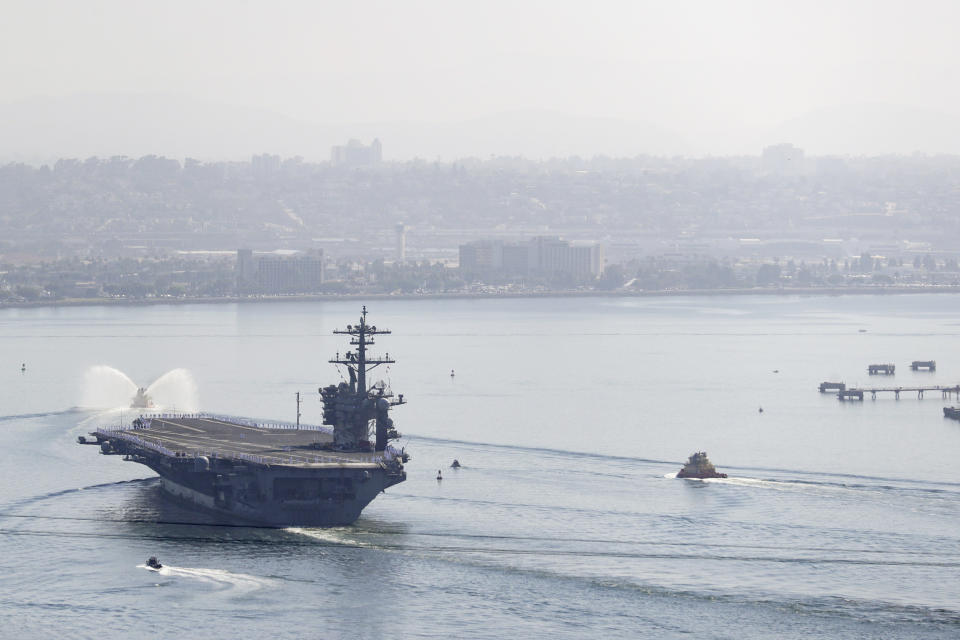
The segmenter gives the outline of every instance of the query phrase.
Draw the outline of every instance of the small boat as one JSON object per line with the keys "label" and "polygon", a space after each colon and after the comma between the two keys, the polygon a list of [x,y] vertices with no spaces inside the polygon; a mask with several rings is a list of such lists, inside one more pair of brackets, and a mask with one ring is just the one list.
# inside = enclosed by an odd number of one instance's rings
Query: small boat
{"label": "small boat", "polygon": [[156,556],[151,556],[145,563],[147,568],[152,570],[159,571],[163,566],[158,560]]}
{"label": "small boat", "polygon": [[450,464],[451,468],[459,468],[462,466],[461,465],[457,459],[454,459],[451,465]]}
{"label": "small boat", "polygon": [[956,407],[944,407],[943,409],[944,417],[951,418],[956,420],[960,420],[960,408]]}
{"label": "small boat", "polygon": [[706,452],[696,452],[689,457],[687,462],[681,470],[677,474],[677,478],[697,478],[701,479],[710,478],[727,478],[727,473],[718,473],[714,466],[709,460]]}

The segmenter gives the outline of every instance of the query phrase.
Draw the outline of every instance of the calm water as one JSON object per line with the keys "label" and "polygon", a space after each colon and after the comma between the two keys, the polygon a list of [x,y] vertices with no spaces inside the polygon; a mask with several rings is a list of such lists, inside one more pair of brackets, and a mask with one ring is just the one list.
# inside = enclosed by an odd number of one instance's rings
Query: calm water
{"label": "calm water", "polygon": [[[821,380],[906,385],[960,383],[960,297],[944,296],[371,301],[371,321],[396,332],[377,341],[398,363],[381,374],[411,402],[393,413],[411,459],[407,481],[376,499],[353,528],[279,530],[217,527],[161,498],[152,471],[73,443],[103,417],[83,405],[85,374],[95,365],[111,365],[144,386],[175,367],[191,371],[203,410],[293,420],[296,391],[304,393],[303,421],[320,422],[319,385],[340,380],[328,359],[345,345],[329,332],[357,320],[360,302],[131,308],[0,310],[0,635],[38,637],[296,637],[355,638],[460,636],[464,637],[957,638],[960,633],[960,422],[943,419],[940,394],[842,403],[815,390]],[[704,482],[671,478],[689,453],[704,448],[730,479]],[[866,365],[896,362],[895,378],[867,378]],[[909,362],[936,358],[937,372],[910,372]],[[169,566],[158,575],[139,566],[151,554]],[[454,457],[465,465],[458,472],[447,468]]]}

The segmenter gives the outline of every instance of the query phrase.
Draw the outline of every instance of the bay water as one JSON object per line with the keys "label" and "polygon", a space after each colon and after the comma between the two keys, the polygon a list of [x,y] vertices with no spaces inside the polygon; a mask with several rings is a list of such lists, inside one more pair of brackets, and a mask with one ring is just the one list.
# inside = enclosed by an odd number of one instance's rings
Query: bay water
{"label": "bay water", "polygon": [[[0,637],[207,637],[342,638],[421,637],[682,638],[960,638],[960,422],[944,418],[942,408],[958,402],[937,392],[868,395],[864,402],[842,402],[816,389],[821,381],[903,388],[960,384],[960,297],[917,295],[372,300],[194,305],[4,309],[0,320]],[[189,393],[167,392],[168,408],[294,421],[300,391],[304,423],[322,422],[318,386],[341,381],[344,372],[326,362],[348,345],[331,331],[356,322],[365,303],[373,324],[393,330],[372,349],[398,360],[374,371],[409,402],[392,413],[410,460],[407,479],[371,502],[355,526],[328,529],[224,527],[165,499],[151,470],[76,444],[76,437],[107,421],[134,418],[133,410],[98,406],[108,366],[137,387],[189,378]],[[728,479],[701,481],[674,478],[687,455],[703,449]],[[895,363],[895,376],[867,376],[872,363]],[[910,361],[933,359],[936,372],[910,371]],[[158,574],[142,567],[152,554],[167,566]]]}

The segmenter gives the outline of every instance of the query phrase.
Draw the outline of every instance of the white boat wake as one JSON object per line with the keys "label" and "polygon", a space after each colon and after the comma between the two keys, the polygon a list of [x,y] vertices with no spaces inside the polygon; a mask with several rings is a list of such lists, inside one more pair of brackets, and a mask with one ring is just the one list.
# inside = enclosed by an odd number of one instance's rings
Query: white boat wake
{"label": "white boat wake", "polygon": [[269,579],[245,574],[234,573],[220,569],[179,567],[164,565],[159,570],[153,569],[145,564],[138,564],[137,568],[147,570],[168,578],[181,578],[192,579],[209,584],[220,590],[234,590],[245,593],[261,589],[273,585],[273,581]]}

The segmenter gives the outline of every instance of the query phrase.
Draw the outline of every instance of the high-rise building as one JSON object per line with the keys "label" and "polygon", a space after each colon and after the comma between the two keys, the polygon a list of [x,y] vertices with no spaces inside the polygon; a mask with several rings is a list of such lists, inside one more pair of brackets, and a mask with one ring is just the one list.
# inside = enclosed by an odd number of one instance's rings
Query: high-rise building
{"label": "high-rise building", "polygon": [[355,167],[376,165],[382,162],[382,143],[376,138],[368,147],[355,139],[351,139],[344,145],[339,145],[331,147],[331,161],[332,165]]}
{"label": "high-rise building", "polygon": [[459,265],[462,270],[472,273],[484,273],[499,270],[502,266],[502,252],[503,242],[494,240],[478,240],[459,246]]}
{"label": "high-rise building", "polygon": [[260,155],[253,155],[251,159],[251,171],[256,177],[261,178],[273,175],[279,171],[281,164],[281,159],[279,155],[262,154]]}
{"label": "high-rise building", "polygon": [[498,240],[479,240],[460,245],[460,268],[465,272],[479,275],[499,273],[508,276],[521,276],[527,274],[549,276],[568,274],[579,278],[600,277],[604,267],[604,254],[602,244],[574,245],[557,237],[539,236],[526,242],[508,243]]}
{"label": "high-rise building", "polygon": [[504,273],[515,275],[524,275],[528,273],[530,269],[529,261],[530,247],[528,243],[505,243],[502,247],[502,268]]}
{"label": "high-rise building", "polygon": [[285,293],[309,293],[319,291],[324,281],[324,259],[322,249],[315,249],[308,252],[274,253],[255,253],[249,249],[240,249],[237,253],[237,288],[240,293],[278,294]]}
{"label": "high-rise building", "polygon": [[237,254],[237,290],[240,292],[249,292],[254,290],[256,286],[256,274],[257,266],[253,257],[253,251],[250,249],[238,249]]}

